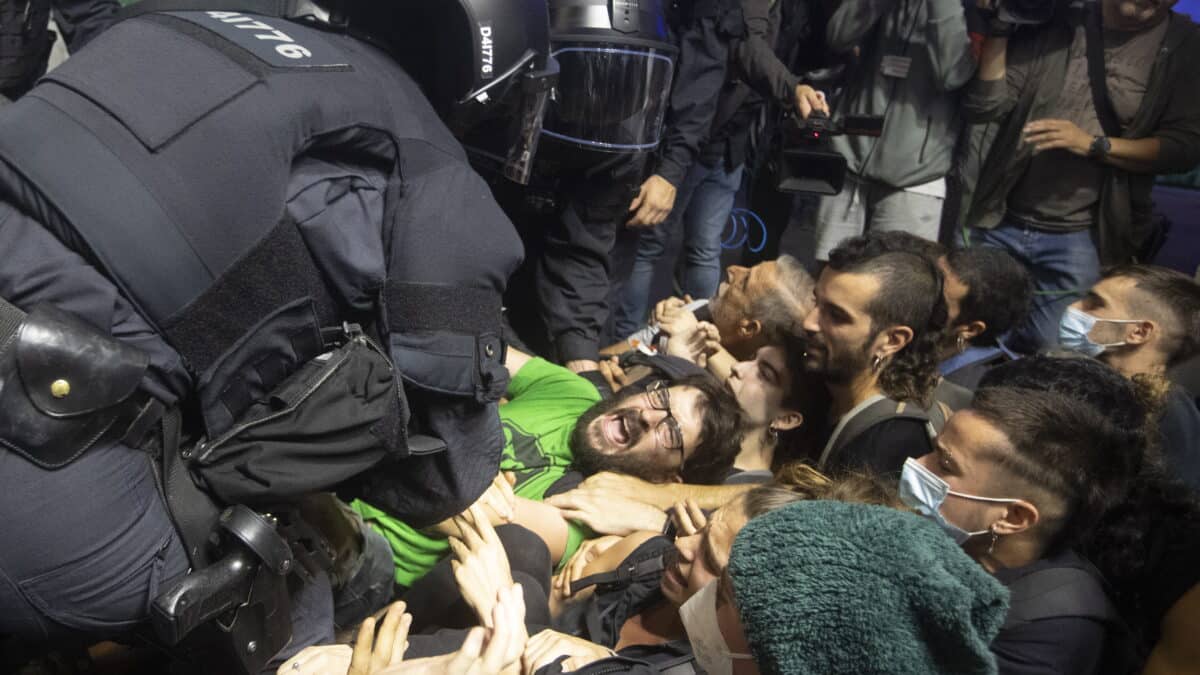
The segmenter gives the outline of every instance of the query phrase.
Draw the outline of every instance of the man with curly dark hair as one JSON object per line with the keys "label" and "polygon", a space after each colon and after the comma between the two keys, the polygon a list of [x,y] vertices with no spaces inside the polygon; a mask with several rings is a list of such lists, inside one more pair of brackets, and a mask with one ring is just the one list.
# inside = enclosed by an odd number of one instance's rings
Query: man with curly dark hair
{"label": "man with curly dark hair", "polygon": [[985,247],[953,249],[938,261],[945,278],[945,296],[947,301],[948,319],[940,356],[940,370],[947,380],[973,391],[987,370],[1013,359],[1014,355],[1002,340],[1005,334],[1025,320],[1031,306],[1033,286],[1031,278],[1024,266],[1003,249]]}
{"label": "man with curly dark hair", "polygon": [[[804,368],[823,378],[832,400],[830,436],[817,465],[824,470],[867,469],[882,473],[898,472],[907,457],[924,454],[932,450],[926,420],[904,413],[927,408],[938,379],[937,348],[947,314],[943,291],[943,276],[933,261],[920,254],[877,244],[874,235],[847,239],[832,251],[815,289],[816,305],[802,323],[809,343]],[[851,421],[876,405],[887,405],[888,400],[895,402],[897,413],[861,429]]]}

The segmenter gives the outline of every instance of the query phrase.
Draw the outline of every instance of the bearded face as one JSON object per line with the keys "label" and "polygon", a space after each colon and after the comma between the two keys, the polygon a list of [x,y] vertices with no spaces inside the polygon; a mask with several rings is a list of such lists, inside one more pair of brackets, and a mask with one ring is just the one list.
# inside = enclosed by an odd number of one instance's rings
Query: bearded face
{"label": "bearded face", "polygon": [[[586,474],[609,471],[635,476],[651,482],[665,482],[679,475],[686,458],[695,450],[700,434],[705,398],[695,387],[669,387],[669,410],[659,409],[645,392],[633,391],[596,404],[578,419],[570,439],[574,467]],[[673,436],[671,426],[678,426],[678,436]]]}

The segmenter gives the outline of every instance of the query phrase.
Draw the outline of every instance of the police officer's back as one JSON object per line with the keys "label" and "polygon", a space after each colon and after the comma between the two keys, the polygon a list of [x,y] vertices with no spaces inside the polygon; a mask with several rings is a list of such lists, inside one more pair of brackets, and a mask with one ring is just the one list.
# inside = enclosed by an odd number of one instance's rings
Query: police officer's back
{"label": "police officer's back", "polygon": [[[0,526],[0,576],[7,578],[0,631],[35,639],[108,637],[136,628],[165,583],[209,562],[204,529],[185,516],[172,485],[198,487],[218,504],[249,503],[262,509],[341,483],[415,522],[433,522],[463,510],[495,476],[502,442],[495,405],[506,384],[499,324],[500,293],[522,254],[513,229],[418,86],[385,50],[386,40],[361,40],[353,15],[319,13],[325,24],[229,10],[148,11],[115,25],[23,98],[0,112],[0,235],[7,256],[0,268],[0,296],[29,315],[10,320],[0,340],[0,396],[23,404],[0,411],[0,509],[23,516]],[[523,41],[496,45],[490,57],[505,70],[465,78],[466,100],[485,106],[471,88],[513,80],[519,110],[528,73],[549,71],[532,2],[485,3],[496,26],[533,22]],[[294,637],[288,652],[329,636],[327,582],[308,570],[326,598],[298,599],[318,625]],[[458,19],[472,15],[454,3],[436,3]],[[342,482],[377,464],[368,481]],[[527,119],[541,120],[536,100]],[[522,150],[511,163],[518,174]]]}

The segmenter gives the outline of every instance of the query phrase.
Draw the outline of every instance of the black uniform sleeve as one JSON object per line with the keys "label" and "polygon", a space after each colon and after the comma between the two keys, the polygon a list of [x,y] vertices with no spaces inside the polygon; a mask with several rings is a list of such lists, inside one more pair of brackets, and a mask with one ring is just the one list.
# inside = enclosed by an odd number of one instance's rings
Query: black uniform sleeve
{"label": "black uniform sleeve", "polygon": [[77,51],[97,35],[114,23],[120,6],[118,0],[55,0],[53,6],[55,22],[63,36],[69,51],[73,53]]}
{"label": "black uniform sleeve", "polygon": [[790,108],[793,104],[795,87],[800,83],[800,78],[792,73],[778,57],[768,39],[772,0],[742,0],[741,4],[746,26],[746,35],[733,46],[733,60],[747,83],[761,95],[775,101],[785,108]]}
{"label": "black uniform sleeve", "polygon": [[662,151],[655,173],[678,188],[692,165],[699,155],[700,148],[710,131],[717,108],[718,94],[725,81],[730,48],[728,40],[722,35],[716,19],[703,18],[680,31],[680,54],[670,100],[670,109]]}
{"label": "black uniform sleeve", "polygon": [[[403,379],[415,430],[445,442],[445,452],[408,457],[396,472],[368,472],[363,475],[365,499],[421,528],[462,512],[485,491],[497,474],[504,441],[496,401],[508,385],[508,373],[499,362],[495,343],[500,333],[499,299],[523,256],[520,238],[481,177],[460,159],[432,152],[415,143],[401,147],[406,174],[402,198],[396,205],[398,216],[387,221],[383,230],[388,283],[385,293],[390,354]],[[469,288],[478,293],[494,293],[496,309],[465,304],[452,309],[463,324],[434,330],[410,324],[414,317],[449,311],[441,299],[422,310],[404,306],[402,299],[416,287]]]}

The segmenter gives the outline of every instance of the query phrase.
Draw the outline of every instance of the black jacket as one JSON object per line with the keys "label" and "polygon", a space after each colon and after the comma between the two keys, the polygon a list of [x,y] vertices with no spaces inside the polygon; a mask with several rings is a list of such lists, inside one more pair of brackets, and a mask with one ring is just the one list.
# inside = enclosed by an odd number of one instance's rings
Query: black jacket
{"label": "black jacket", "polygon": [[[609,322],[610,280],[613,276],[611,252],[644,176],[644,156],[614,158],[598,169],[555,177],[554,195],[557,206],[554,221],[545,226],[544,245],[534,273],[534,291],[540,304],[540,317],[558,361],[596,359]],[[679,188],[712,129],[719,93],[725,80],[732,40],[741,34],[743,23],[735,0],[697,0],[677,19],[672,31],[680,48],[661,147],[651,158],[649,170]]]}
{"label": "black jacket", "polygon": [[718,103],[709,140],[701,152],[701,162],[710,167],[724,161],[726,170],[731,170],[745,163],[748,159],[751,128],[765,106],[774,106],[787,111],[794,107],[794,92],[801,79],[788,67],[798,59],[787,57],[813,39],[811,3],[801,0],[742,0],[741,4],[746,33],[733,43],[729,73]]}

